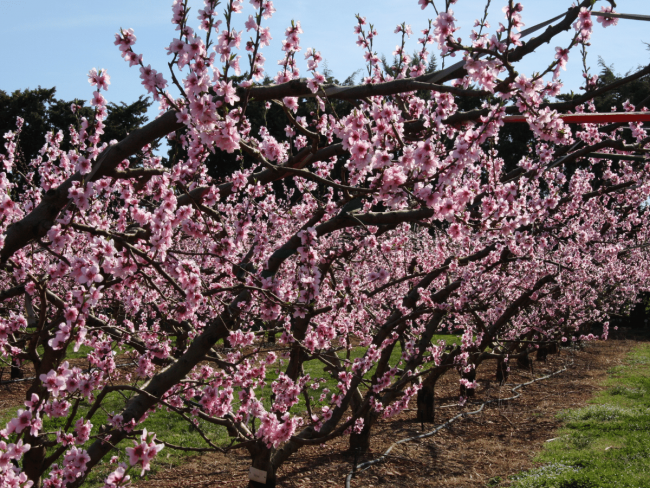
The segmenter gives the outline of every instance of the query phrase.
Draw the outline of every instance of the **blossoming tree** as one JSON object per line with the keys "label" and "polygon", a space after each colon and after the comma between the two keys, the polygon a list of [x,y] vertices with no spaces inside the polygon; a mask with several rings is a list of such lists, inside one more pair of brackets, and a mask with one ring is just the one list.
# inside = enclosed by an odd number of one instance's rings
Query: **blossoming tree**
{"label": "blossoming tree", "polygon": [[[587,47],[594,26],[591,0],[572,6],[541,33],[526,41],[521,4],[508,0],[500,26],[490,33],[487,14],[477,20],[466,45],[458,36],[451,2],[418,1],[436,16],[423,29],[416,58],[406,54],[404,41],[414,32],[401,23],[392,76],[385,72],[373,47],[374,30],[359,15],[355,28],[367,65],[367,76],[359,86],[332,86],[319,71],[320,52],[306,49],[308,76],[301,79],[296,57],[301,51],[299,21],[286,28],[278,74],[266,84],[263,51],[272,39],[265,22],[276,12],[271,1],[252,0],[243,31],[235,29],[237,15],[245,10],[240,0],[223,1],[224,15],[217,15],[219,0],[205,0],[198,32],[189,24],[187,2],[174,0],[172,20],[179,34],[168,47],[171,82],[142,60],[133,30],[120,30],[114,41],[126,62],[139,68],[143,86],[160,104],[160,117],[120,141],[102,141],[109,75],[100,69],[89,73],[95,117],[69,129],[73,150],[62,151],[63,132],[49,134],[40,155],[19,172],[21,120],[15,132],[7,133],[0,184],[2,304],[0,349],[4,363],[18,362],[32,378],[24,405],[0,432],[0,486],[81,486],[89,472],[115,449],[125,450],[126,459],[105,479],[106,487],[123,486],[134,473],[144,474],[161,448],[225,452],[245,448],[251,455],[253,486],[275,486],[277,469],[298,450],[349,434],[351,448],[361,452],[368,446],[375,421],[402,412],[413,400],[422,421],[432,422],[435,381],[449,369],[460,372],[463,397],[473,393],[476,368],[485,360],[496,360],[502,379],[511,359],[522,358],[547,342],[593,339],[591,324],[603,324],[602,339],[608,336],[607,318],[648,287],[648,220],[644,209],[650,193],[650,170],[644,157],[650,140],[642,124],[645,107],[625,106],[638,122],[568,124],[562,118],[567,112],[590,113],[593,97],[650,73],[649,66],[612,85],[598,87],[587,75],[584,93],[567,102],[549,102],[562,91],[559,76],[573,50]],[[228,434],[230,442],[218,444],[200,427],[204,448],[178,446],[140,426],[157,409],[196,425],[199,420]],[[512,169],[497,150],[500,133],[514,115],[522,117],[535,135],[528,152]],[[529,77],[517,71],[517,62],[568,29],[574,35],[538,73]],[[279,106],[287,123],[284,135],[254,124],[247,113]],[[235,154],[243,166],[224,179],[212,179],[206,161],[212,154]],[[165,166],[149,145],[165,136],[184,150]],[[463,61],[442,71],[426,72],[432,48]],[[101,426],[94,418],[118,392],[125,401]],[[337,383],[334,389],[304,371],[314,361]],[[463,341],[457,346],[432,341],[433,334],[459,331]],[[66,356],[86,346],[90,368],[75,366]],[[617,23],[608,5],[596,17],[604,27]],[[480,108],[461,112],[459,101],[480,100]],[[134,359],[132,370],[118,367],[118,356]]]}

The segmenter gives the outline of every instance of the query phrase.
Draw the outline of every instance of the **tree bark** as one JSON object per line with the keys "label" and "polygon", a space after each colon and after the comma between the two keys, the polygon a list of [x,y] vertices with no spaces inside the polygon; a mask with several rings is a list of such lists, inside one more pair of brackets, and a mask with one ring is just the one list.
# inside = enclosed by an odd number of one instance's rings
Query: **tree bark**
{"label": "tree bark", "polygon": [[43,464],[46,454],[45,446],[43,446],[40,439],[27,434],[25,437],[25,443],[31,445],[31,449],[24,455],[22,469],[29,480],[33,481],[33,488],[40,488],[42,485],[42,478]]}
{"label": "tree bark", "polygon": [[537,361],[544,361],[544,363],[547,359],[548,354],[550,353],[549,346],[548,344],[541,344],[537,350],[536,357]]}
{"label": "tree bark", "polygon": [[23,372],[18,363],[17,359],[13,358],[11,363],[10,378],[10,379],[14,380],[15,379],[21,379],[24,377]]}
{"label": "tree bark", "polygon": [[275,344],[276,342],[276,332],[272,330],[269,330],[267,333],[267,342],[271,344]]}
{"label": "tree bark", "polygon": [[522,351],[521,355],[517,359],[517,365],[519,368],[526,369],[530,369],[531,365],[531,362],[529,356],[526,351]]}
{"label": "tree bark", "polygon": [[266,472],[266,483],[249,480],[248,488],[275,488],[277,483],[276,473],[276,469],[271,462],[271,458],[272,450],[265,447],[259,447],[252,456],[252,467],[262,471]]}
{"label": "tree bark", "polygon": [[[353,433],[350,435],[349,446],[349,451],[355,455],[363,455],[369,450],[370,446],[370,437],[373,420],[368,419],[364,423],[361,433]],[[368,416],[371,417],[372,413]]]}
{"label": "tree bark", "polygon": [[507,367],[508,369],[508,363],[503,360],[497,359],[496,381],[501,385],[505,384],[508,378],[509,373]]}
{"label": "tree bark", "polygon": [[435,423],[435,391],[433,386],[425,385],[418,391],[417,398],[417,420],[423,423]]}

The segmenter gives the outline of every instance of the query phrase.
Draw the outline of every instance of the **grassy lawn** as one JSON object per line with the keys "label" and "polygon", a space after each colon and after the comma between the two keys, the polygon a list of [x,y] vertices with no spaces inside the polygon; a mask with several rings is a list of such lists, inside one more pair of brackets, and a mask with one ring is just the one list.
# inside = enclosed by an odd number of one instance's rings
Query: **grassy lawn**
{"label": "grassy lawn", "polygon": [[520,488],[549,488],[650,487],[650,343],[641,343],[630,353],[625,364],[611,369],[606,385],[610,388],[600,393],[586,408],[564,411],[558,417],[566,423],[556,439],[547,443],[543,452],[535,460],[546,464],[540,468],[520,474],[513,486]]}
{"label": "grassy lawn", "polygon": [[[184,447],[208,447],[197,430],[179,415],[166,409],[159,409],[148,417],[138,428],[146,428],[150,432],[156,432],[158,440]],[[129,462],[123,448],[134,445],[132,441],[125,440],[118,445],[119,449],[113,449],[91,473],[84,486],[103,486],[103,480],[116,467],[107,463],[113,455],[118,455],[120,461]],[[118,392],[108,394],[103,403],[105,409],[97,411],[92,419],[93,427],[92,434],[96,434],[102,424],[107,424],[107,414],[119,413],[133,393],[127,391],[123,395]],[[152,463],[152,473],[179,465],[188,456],[197,455],[197,452],[186,452],[165,448]],[[309,374],[312,381],[322,378],[326,381],[321,384],[321,388],[328,388],[331,392],[335,391],[337,382],[324,369],[324,364],[316,359],[304,363],[304,373]],[[200,419],[199,426],[215,445],[228,446],[228,436],[224,427],[213,425]],[[270,407],[271,384],[278,376],[277,366],[267,371],[267,385],[260,394],[266,407]],[[44,421],[44,432],[56,431],[65,425],[65,419],[46,419]],[[433,338],[434,344],[443,339],[447,344],[460,343],[460,338],[453,335],[440,335]],[[2,426],[14,416],[16,409],[0,410],[0,422]],[[401,356],[401,349],[398,342],[391,356],[390,366],[397,365]],[[300,402],[291,409],[293,414],[305,412],[306,408],[304,397],[300,396]],[[79,407],[75,420],[84,416],[91,406],[84,401]],[[350,361],[364,354],[365,348],[358,347],[351,350]],[[81,348],[79,352],[70,354],[70,358],[85,357],[90,349]],[[317,401],[311,404],[318,410],[319,391],[310,390],[310,394]],[[369,379],[375,371],[374,367],[365,375]],[[139,479],[138,472],[132,471],[132,479]],[[342,359],[346,357],[345,351],[338,353]],[[92,438],[84,448],[90,446]]]}

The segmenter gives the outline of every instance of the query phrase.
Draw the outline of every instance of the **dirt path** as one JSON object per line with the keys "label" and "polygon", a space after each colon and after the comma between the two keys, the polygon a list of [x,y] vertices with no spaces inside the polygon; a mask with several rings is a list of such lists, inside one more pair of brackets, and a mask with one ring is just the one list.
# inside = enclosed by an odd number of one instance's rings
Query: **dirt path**
{"label": "dirt path", "polygon": [[[561,356],[550,356],[546,363],[535,362],[535,377],[541,376],[573,363],[566,372],[547,380],[525,387],[521,398],[501,405],[493,404],[477,415],[457,422],[430,438],[404,444],[394,449],[387,461],[359,474],[352,482],[352,487],[475,487],[508,485],[507,476],[533,467],[532,458],[553,435],[559,424],[554,415],[560,410],[584,405],[601,386],[608,370],[621,362],[635,342],[631,341],[611,341],[591,345],[582,351],[562,351]],[[139,488],[206,487],[244,487],[247,483],[249,459],[242,453],[233,455],[207,454],[188,459],[182,466],[162,471],[137,484]],[[342,453],[347,447],[347,438],[330,442],[326,447],[307,447],[280,469],[278,487],[341,487],[354,459]],[[395,441],[421,433],[421,425],[413,420],[415,412],[410,410],[393,419],[381,421],[376,427],[372,442],[372,452],[358,462],[378,456]],[[532,379],[529,371],[513,370],[508,385],[499,390],[493,382],[495,366],[487,362],[478,372],[479,387],[476,400],[510,396],[510,387]],[[458,399],[458,383],[454,374],[448,374],[439,381],[436,401],[439,406],[455,404]],[[463,410],[455,406],[436,410],[436,424],[440,424]],[[475,410],[477,406],[468,406],[464,411]],[[425,431],[431,430],[433,426],[425,426]]]}

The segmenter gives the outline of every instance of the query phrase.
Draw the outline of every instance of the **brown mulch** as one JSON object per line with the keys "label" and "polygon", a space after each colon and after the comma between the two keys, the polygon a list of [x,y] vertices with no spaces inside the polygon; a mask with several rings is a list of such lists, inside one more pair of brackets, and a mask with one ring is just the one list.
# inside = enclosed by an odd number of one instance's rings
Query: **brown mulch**
{"label": "brown mulch", "polygon": [[[0,412],[21,405],[25,400],[27,391],[31,385],[31,381],[14,382],[10,382],[10,367],[6,367],[0,370],[0,382],[7,382],[6,384],[0,383]],[[31,376],[34,372],[30,372],[27,376]]]}
{"label": "brown mulch", "polygon": [[[582,350],[562,350],[560,355],[549,356],[547,362],[534,362],[534,376],[539,377],[569,366],[566,372],[523,388],[523,395],[516,400],[488,405],[481,413],[455,422],[432,437],[396,446],[386,461],[358,474],[352,481],[352,487],[481,487],[491,485],[507,486],[507,476],[534,467],[533,458],[548,440],[553,438],[560,423],[555,416],[560,410],[583,406],[602,386],[607,370],[620,363],[633,345],[633,341],[611,340],[589,345]],[[244,451],[226,455],[210,453],[188,459],[183,465],[159,472],[136,486],[144,488],[199,487],[247,487],[249,459]],[[334,440],[323,447],[304,447],[278,471],[278,488],[343,486],[354,461],[353,457],[343,452],[347,449],[347,437]],[[486,362],[478,371],[479,388],[473,402],[462,408],[458,407],[458,376],[451,372],[439,380],[436,390],[436,425],[441,424],[461,411],[473,411],[486,398],[503,398],[511,396],[510,388],[533,378],[530,371],[513,368],[507,385],[500,388],[494,382],[495,362]],[[359,463],[380,456],[393,442],[432,430],[434,426],[414,422],[415,411],[410,409],[391,419],[382,420],[375,426],[369,454],[359,459]]]}

